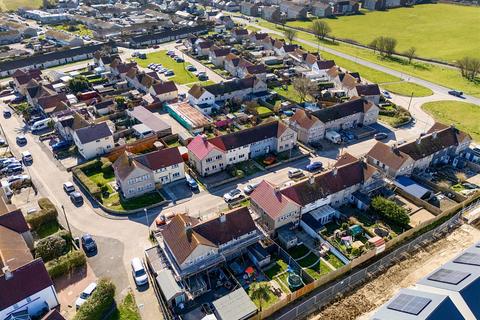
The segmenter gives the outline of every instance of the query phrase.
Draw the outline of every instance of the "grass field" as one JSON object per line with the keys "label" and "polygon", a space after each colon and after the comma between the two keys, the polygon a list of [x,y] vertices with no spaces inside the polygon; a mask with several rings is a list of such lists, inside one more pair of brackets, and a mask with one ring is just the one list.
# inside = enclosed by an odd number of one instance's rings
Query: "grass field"
{"label": "grass field", "polygon": [[480,142],[480,106],[464,102],[450,101],[438,101],[436,102],[430,102],[423,105],[422,108],[432,116],[437,121],[447,124],[454,124],[458,128],[469,133],[475,141]]}
{"label": "grass field", "polygon": [[0,0],[0,11],[14,11],[18,9],[23,7],[26,8],[35,9],[40,8],[44,1],[40,0]]}
{"label": "grass field", "polygon": [[[370,50],[356,47],[346,44],[336,42],[335,44],[329,41],[322,41],[321,45],[392,69],[410,75],[451,88],[457,89],[474,96],[480,97],[480,83],[474,83],[463,78],[458,70],[450,68],[426,63],[414,62],[410,64],[405,59],[397,58],[384,58]],[[334,59],[337,65],[351,71],[356,71],[361,73],[362,77],[376,83],[386,83],[399,81],[400,79],[380,71],[375,70],[339,56],[322,51],[321,56],[325,59]],[[298,38],[315,43],[318,41],[314,35],[309,33],[300,31],[296,34]],[[279,32],[283,32],[282,26],[277,27],[272,23],[259,19],[259,25]],[[317,46],[312,46],[296,41],[294,42],[302,46],[307,50],[317,52]],[[284,36],[278,35],[272,35],[273,37],[281,38]]]}
{"label": "grass field", "polygon": [[175,76],[168,78],[178,84],[186,84],[194,82],[198,82],[197,77],[192,73],[184,69],[189,63],[178,63],[167,55],[167,51],[163,50],[147,54],[147,59],[143,59],[135,58],[134,60],[142,67],[146,68],[149,64],[154,63],[162,64],[163,67],[173,70]]}
{"label": "grass field", "polygon": [[141,317],[133,295],[131,292],[126,295],[124,299],[108,319],[109,320],[141,320]]}
{"label": "grass field", "polygon": [[[397,51],[401,53],[413,45],[417,48],[417,54],[422,57],[432,58],[452,62],[464,56],[477,56],[480,49],[480,42],[478,36],[480,32],[480,8],[471,6],[465,6],[447,4],[417,5],[412,8],[398,8],[385,11],[373,11],[363,10],[361,15],[348,16],[326,20],[332,29],[332,34],[339,38],[353,40],[367,46],[376,36],[391,36],[398,40]],[[291,26],[309,28],[312,23],[307,21],[294,21],[287,24]]]}
{"label": "grass field", "polygon": [[428,88],[409,82],[397,82],[399,83],[382,84],[382,88],[393,93],[398,94],[404,96],[411,96],[413,93],[413,97],[424,97],[432,95],[433,91]]}
{"label": "grass field", "polygon": [[73,31],[69,31],[69,25],[65,24],[64,25],[60,25],[54,26],[55,29],[69,32],[70,33],[80,36],[84,36],[93,37],[93,31],[88,28],[84,25],[83,24],[79,24],[75,25],[75,26],[77,30]]}

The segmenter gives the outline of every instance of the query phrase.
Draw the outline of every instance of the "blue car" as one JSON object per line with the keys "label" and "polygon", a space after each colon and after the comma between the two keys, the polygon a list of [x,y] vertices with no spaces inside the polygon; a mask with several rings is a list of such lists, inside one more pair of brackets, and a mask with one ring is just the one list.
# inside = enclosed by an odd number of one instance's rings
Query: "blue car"
{"label": "blue car", "polygon": [[67,141],[64,140],[57,142],[51,146],[53,151],[58,151],[66,149],[69,147],[70,147],[71,143]]}
{"label": "blue car", "polygon": [[310,172],[312,172],[320,170],[323,168],[323,164],[320,162],[312,162],[306,166],[306,170]]}

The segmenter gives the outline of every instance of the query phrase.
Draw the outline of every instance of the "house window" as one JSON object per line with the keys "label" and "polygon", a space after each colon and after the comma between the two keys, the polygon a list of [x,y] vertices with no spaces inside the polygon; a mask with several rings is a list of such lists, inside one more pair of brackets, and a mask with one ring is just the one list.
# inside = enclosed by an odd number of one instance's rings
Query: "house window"
{"label": "house window", "polygon": [[222,158],[222,156],[221,155],[217,155],[216,158],[218,160]]}
{"label": "house window", "polygon": [[101,142],[99,141],[101,140],[96,140],[97,143]]}
{"label": "house window", "polygon": [[175,178],[181,175],[179,174],[181,173],[176,172],[175,174],[174,172],[172,176]]}
{"label": "house window", "polygon": [[175,164],[170,167],[174,168],[178,168],[179,165],[177,164]]}
{"label": "house window", "polygon": [[246,156],[244,154],[240,154],[239,157],[240,158],[244,158]]}

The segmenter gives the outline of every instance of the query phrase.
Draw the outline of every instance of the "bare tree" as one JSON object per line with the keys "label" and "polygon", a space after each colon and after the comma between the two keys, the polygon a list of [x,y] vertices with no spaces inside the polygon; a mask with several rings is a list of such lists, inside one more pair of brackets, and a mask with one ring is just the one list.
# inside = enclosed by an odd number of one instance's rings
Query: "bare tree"
{"label": "bare tree", "polygon": [[480,58],[464,57],[458,61],[457,64],[461,72],[462,76],[472,81],[475,80],[475,79],[480,72]]}
{"label": "bare tree", "polygon": [[379,49],[378,45],[379,46],[378,42],[378,38],[374,38],[376,39],[373,39],[369,45],[369,47],[373,49],[374,51],[375,54],[378,49]]}
{"label": "bare tree", "polygon": [[314,93],[315,88],[311,81],[309,79],[302,77],[296,77],[293,81],[293,87],[296,91],[302,103],[306,101],[308,96]]}
{"label": "bare tree", "polygon": [[288,40],[291,45],[293,41],[297,34],[297,30],[289,28],[287,28],[284,30],[284,34],[287,39]]}
{"label": "bare tree", "polygon": [[397,40],[393,38],[389,37],[384,37],[384,44],[385,54],[390,57],[391,56],[395,53],[395,49],[397,42]]}
{"label": "bare tree", "polygon": [[327,35],[332,31],[329,25],[324,21],[318,19],[313,22],[311,29],[312,33],[314,34],[318,41],[318,46],[317,51],[319,51],[320,40],[324,40]]}
{"label": "bare tree", "polygon": [[411,63],[412,59],[414,59],[416,56],[416,48],[412,46],[413,47],[411,47],[404,52],[404,54],[408,59],[409,64]]}

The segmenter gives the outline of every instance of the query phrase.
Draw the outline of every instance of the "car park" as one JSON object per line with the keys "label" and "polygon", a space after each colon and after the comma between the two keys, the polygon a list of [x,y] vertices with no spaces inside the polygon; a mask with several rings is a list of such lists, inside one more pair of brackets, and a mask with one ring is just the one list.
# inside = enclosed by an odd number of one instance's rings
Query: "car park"
{"label": "car park", "polygon": [[224,201],[228,203],[239,199],[242,197],[242,194],[240,190],[238,189],[234,189],[224,194],[223,198],[224,200]]}
{"label": "car park", "polygon": [[21,154],[23,163],[26,164],[32,163],[33,162],[33,158],[30,152],[28,151],[23,151]]}
{"label": "car park", "polygon": [[63,188],[66,193],[70,193],[75,191],[75,187],[72,182],[66,181],[68,182],[63,183]]}
{"label": "car park", "polygon": [[19,135],[16,137],[16,141],[18,145],[23,145],[27,144],[27,140],[25,136],[23,135]]}
{"label": "car park", "polygon": [[388,134],[386,133],[381,132],[376,134],[375,133],[374,138],[377,140],[382,140],[387,138],[388,136]]}
{"label": "car park", "polygon": [[148,283],[148,277],[146,273],[145,268],[142,261],[137,257],[136,257],[131,260],[131,263],[132,275],[137,286],[142,286]]}
{"label": "car park", "polygon": [[248,195],[252,193],[256,188],[259,184],[260,183],[254,183],[250,184],[247,184],[244,188],[243,190],[246,195]]}
{"label": "car park", "polygon": [[288,171],[288,177],[291,178],[296,178],[300,177],[304,175],[302,170],[298,169],[292,169]]}
{"label": "car park", "polygon": [[95,241],[91,235],[89,234],[83,234],[81,238],[81,244],[84,251],[89,252],[93,252],[97,250],[97,246]]}
{"label": "car park", "polygon": [[72,202],[73,203],[76,205],[82,205],[83,203],[83,198],[80,192],[76,191],[72,192],[69,195]]}
{"label": "car park", "polygon": [[323,164],[320,162],[312,162],[306,166],[306,170],[310,172],[314,172],[322,169],[323,168]]}
{"label": "car park", "polygon": [[95,290],[97,286],[98,285],[94,282],[90,284],[82,291],[82,292],[75,302],[76,309],[79,309],[87,300],[93,293]]}

